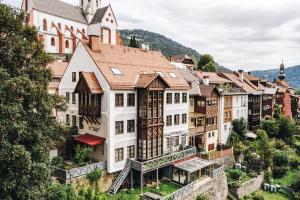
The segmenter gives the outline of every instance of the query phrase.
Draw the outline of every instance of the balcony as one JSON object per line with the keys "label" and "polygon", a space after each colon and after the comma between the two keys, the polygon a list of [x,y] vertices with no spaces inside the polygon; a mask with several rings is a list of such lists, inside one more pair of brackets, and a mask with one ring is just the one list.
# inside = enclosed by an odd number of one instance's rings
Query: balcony
{"label": "balcony", "polygon": [[139,171],[146,172],[163,167],[171,164],[177,161],[185,159],[190,157],[196,155],[197,152],[195,147],[187,147],[187,149],[177,152],[173,153],[151,160],[145,162],[133,161],[132,166],[132,168]]}
{"label": "balcony", "polygon": [[97,117],[101,116],[101,106],[97,106],[85,105],[79,105],[79,115],[84,116],[92,116],[90,117],[94,116]]}

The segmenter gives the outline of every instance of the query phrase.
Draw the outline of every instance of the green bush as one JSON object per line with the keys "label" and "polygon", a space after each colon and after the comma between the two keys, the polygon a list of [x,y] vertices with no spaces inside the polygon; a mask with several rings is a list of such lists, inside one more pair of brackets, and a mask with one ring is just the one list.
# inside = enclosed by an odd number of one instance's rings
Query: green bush
{"label": "green bush", "polygon": [[281,167],[276,166],[274,167],[273,168],[272,173],[274,178],[280,178],[284,177],[287,173],[289,169],[288,167],[280,166]]}
{"label": "green bush", "polygon": [[71,185],[68,185],[56,183],[54,184],[52,184],[47,190],[46,195],[47,193],[46,198],[48,200],[77,200],[78,198],[78,197],[74,189]]}
{"label": "green bush", "polygon": [[92,186],[96,186],[97,188],[98,184],[98,183],[101,177],[102,171],[99,169],[95,169],[94,171],[87,174],[86,176]]}
{"label": "green bush", "polygon": [[226,172],[229,178],[235,181],[237,181],[241,180],[242,177],[245,176],[245,173],[239,169],[229,169],[227,170],[226,171]]}
{"label": "green bush", "polygon": [[273,162],[274,166],[280,167],[284,167],[288,166],[289,158],[288,159],[288,154],[284,151],[276,151],[274,154],[273,158]]}
{"label": "green bush", "polygon": [[75,150],[74,161],[81,166],[85,165],[86,161],[87,163],[88,158],[88,154],[94,151],[92,150],[94,149],[87,147],[80,147],[78,144],[75,148]]}
{"label": "green bush", "polygon": [[60,156],[55,156],[57,157],[53,157],[53,159],[51,161],[51,166],[58,167],[56,168],[64,169],[65,168],[64,165],[64,159]]}
{"label": "green bush", "polygon": [[291,158],[290,163],[291,168],[296,169],[298,169],[300,165],[300,158],[296,156],[295,156]]}

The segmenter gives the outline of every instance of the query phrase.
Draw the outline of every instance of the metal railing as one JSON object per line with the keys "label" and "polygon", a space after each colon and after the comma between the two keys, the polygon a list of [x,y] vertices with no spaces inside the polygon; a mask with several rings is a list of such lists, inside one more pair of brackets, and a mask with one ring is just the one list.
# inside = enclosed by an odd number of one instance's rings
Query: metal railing
{"label": "metal railing", "polygon": [[163,200],[176,200],[185,199],[185,197],[193,193],[194,192],[194,188],[195,182],[193,182],[181,188],[173,193],[170,194],[163,198]]}
{"label": "metal railing", "polygon": [[196,147],[188,147],[187,149],[177,152],[162,156],[163,157],[155,158],[155,159],[144,162],[133,161],[132,166],[133,169],[144,172],[150,171],[152,170],[166,166],[174,162],[190,157],[196,155],[197,152]]}
{"label": "metal railing", "polygon": [[107,162],[105,161],[101,162],[100,162],[84,166],[67,170],[59,168],[52,166],[52,167],[54,170],[54,176],[55,176],[60,179],[65,180],[67,180],[83,176],[97,169],[106,169],[107,165]]}

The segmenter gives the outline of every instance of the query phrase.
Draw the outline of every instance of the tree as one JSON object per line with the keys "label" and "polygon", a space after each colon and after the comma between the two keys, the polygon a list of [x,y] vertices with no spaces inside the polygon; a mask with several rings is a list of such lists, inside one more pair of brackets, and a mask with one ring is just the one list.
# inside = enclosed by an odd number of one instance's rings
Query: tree
{"label": "tree", "polygon": [[266,132],[267,131],[261,130],[259,129],[257,132],[257,150],[261,160],[263,161],[264,165],[264,169],[269,169],[272,165],[273,152],[271,143]]}
{"label": "tree", "polygon": [[212,72],[216,72],[217,70],[216,71],[216,67],[217,69],[216,64],[213,57],[211,55],[207,54],[201,56],[197,66],[197,69],[203,71]]}
{"label": "tree", "polygon": [[295,121],[284,116],[281,116],[279,119],[278,123],[279,123],[278,137],[279,139],[283,139],[286,143],[291,144],[293,144],[294,139],[294,135],[297,133],[297,130],[296,126]]}
{"label": "tree", "polygon": [[263,120],[262,122],[261,120],[260,128],[265,131],[268,135],[268,136],[273,138],[276,137],[277,137],[279,129],[279,125],[277,121],[271,120]]}
{"label": "tree", "polygon": [[93,152],[93,149],[89,147],[82,147],[79,145],[78,144],[75,148],[75,153],[74,158],[75,162],[81,166],[83,166],[87,160],[88,159],[88,155]]}
{"label": "tree", "polygon": [[240,139],[244,139],[245,137],[245,135],[247,132],[248,125],[246,120],[243,118],[239,119],[236,119],[232,121],[233,130],[232,128],[232,130],[239,135]]}
{"label": "tree", "polygon": [[57,139],[60,139],[63,134],[63,129],[53,116],[53,111],[55,108],[60,109],[64,108],[63,99],[55,95],[50,95],[47,90],[48,84],[52,77],[51,71],[45,67],[53,59],[43,51],[43,46],[38,40],[37,29],[25,25],[28,17],[23,13],[21,13],[3,4],[0,4],[0,91],[0,195],[0,199],[42,199],[51,180],[48,154],[49,150],[54,144]]}
{"label": "tree", "polygon": [[135,48],[139,48],[139,45],[136,39],[135,34],[133,37],[132,35],[129,43],[129,46]]}
{"label": "tree", "polygon": [[86,176],[90,183],[93,187],[98,187],[98,183],[101,177],[102,173],[103,172],[99,169],[95,169],[95,170],[91,172]]}
{"label": "tree", "polygon": [[274,113],[273,117],[277,120],[280,118],[281,114],[281,109],[278,104],[275,104]]}

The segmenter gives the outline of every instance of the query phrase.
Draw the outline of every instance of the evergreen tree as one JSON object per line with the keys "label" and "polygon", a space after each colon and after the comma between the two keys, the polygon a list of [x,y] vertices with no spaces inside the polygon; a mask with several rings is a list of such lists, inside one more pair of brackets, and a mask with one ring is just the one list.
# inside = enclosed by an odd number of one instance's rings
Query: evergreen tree
{"label": "evergreen tree", "polygon": [[202,71],[209,72],[216,72],[217,70],[217,66],[215,62],[213,57],[211,55],[207,54],[201,56],[197,66],[197,69]]}
{"label": "evergreen tree", "polygon": [[129,43],[129,46],[135,48],[139,48],[139,45],[136,39],[135,35],[133,35],[133,37],[132,35]]}
{"label": "evergreen tree", "polygon": [[55,95],[50,95],[47,90],[48,84],[52,77],[51,71],[45,67],[52,59],[44,52],[42,44],[38,42],[37,29],[25,25],[28,18],[24,13],[21,13],[3,4],[0,4],[0,92],[0,199],[28,199],[32,200],[39,199],[43,199],[46,190],[51,180],[48,155],[49,149],[54,143],[55,139],[59,139],[62,134],[62,128],[53,115],[53,108],[62,109],[64,106],[62,99]]}

